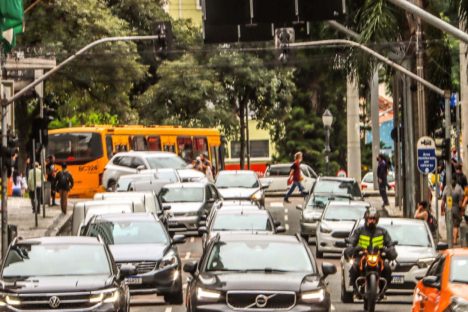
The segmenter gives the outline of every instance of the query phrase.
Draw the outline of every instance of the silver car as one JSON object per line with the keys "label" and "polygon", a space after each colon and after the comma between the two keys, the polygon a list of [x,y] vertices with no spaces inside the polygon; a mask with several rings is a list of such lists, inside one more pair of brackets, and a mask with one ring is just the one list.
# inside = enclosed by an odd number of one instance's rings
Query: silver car
{"label": "silver car", "polygon": [[[260,179],[262,183],[270,183],[269,187],[265,190],[266,194],[282,194],[284,195],[287,191],[289,187],[287,182],[290,174],[292,164],[290,162],[286,164],[275,164],[268,166],[264,174],[264,178]],[[302,163],[300,166],[303,179],[302,183],[307,193],[310,191],[315,181],[318,176],[315,172],[309,165]]]}
{"label": "silver car", "polygon": [[132,151],[130,152],[121,152],[114,155],[105,167],[102,179],[102,186],[108,190],[115,190],[117,182],[121,176],[128,174],[134,174],[147,169],[160,169],[165,168],[182,169],[188,167],[185,161],[174,153],[154,151],[150,152],[146,151]]}
{"label": "silver car", "polygon": [[265,207],[265,197],[264,190],[269,186],[261,184],[257,175],[254,171],[248,170],[225,170],[218,173],[215,184],[224,200],[246,200],[258,203],[261,207]]}
{"label": "silver car", "polygon": [[116,189],[117,192],[123,192],[132,191],[131,186],[136,182],[140,182],[151,183],[157,181],[162,181],[166,183],[172,183],[181,182],[181,179],[178,174],[177,170],[170,168],[165,168],[163,169],[159,169],[143,170],[135,174],[131,174],[125,175],[120,176],[117,182]]}
{"label": "silver car", "polygon": [[319,222],[318,230],[316,232],[316,254],[317,258],[323,258],[323,253],[341,253],[344,248],[336,246],[337,241],[342,241],[349,236],[357,220],[359,220],[363,217],[365,212],[370,205],[369,202],[349,200],[347,201],[330,201],[325,209]]}
{"label": "silver car", "polygon": [[[389,264],[392,269],[392,281],[386,293],[388,295],[392,295],[404,293],[412,293],[418,280],[422,278],[437,255],[436,247],[429,228],[427,224],[424,220],[400,218],[380,218],[378,226],[385,228],[388,232],[392,240],[398,242],[396,248],[398,255],[397,259]],[[349,275],[349,271],[354,260],[347,261],[343,254],[341,258],[342,275],[341,298],[343,302],[353,302],[353,288],[350,284]],[[355,228],[364,224],[364,220],[359,220],[356,224]]]}

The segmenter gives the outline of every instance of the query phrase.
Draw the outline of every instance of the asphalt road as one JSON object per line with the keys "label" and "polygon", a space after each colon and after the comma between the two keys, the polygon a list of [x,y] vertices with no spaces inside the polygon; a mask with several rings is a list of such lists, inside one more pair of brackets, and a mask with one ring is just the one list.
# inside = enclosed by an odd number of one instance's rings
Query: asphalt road
{"label": "asphalt road", "polygon": [[[281,197],[274,197],[272,198],[267,198],[266,206],[277,220],[281,221],[285,226],[288,234],[293,234],[299,231],[299,222],[300,212],[295,208],[297,204],[302,204],[302,198],[291,198],[291,204],[283,204]],[[332,263],[336,265],[338,270],[337,274],[332,276],[328,277],[329,285],[329,290],[332,295],[332,303],[333,301],[332,311],[363,311],[363,307],[362,303],[348,304],[345,305],[340,302],[340,294],[341,272],[339,265],[339,256],[325,255],[326,258],[318,260],[319,266],[323,261]],[[136,296],[132,297],[132,304],[131,311],[135,312],[139,311],[144,312],[148,311],[169,312],[176,312],[185,311],[184,306],[173,306],[165,305],[163,299],[154,295],[147,295],[145,296]],[[390,312],[410,311],[411,307],[412,297],[410,293],[408,296],[388,297],[387,300],[378,304],[376,310],[377,312],[392,311]],[[186,243],[178,247],[180,256],[183,262],[199,259],[202,251],[200,238],[196,237],[189,237]],[[311,243],[310,247],[314,254],[315,246]],[[186,282],[186,274],[182,279]]]}

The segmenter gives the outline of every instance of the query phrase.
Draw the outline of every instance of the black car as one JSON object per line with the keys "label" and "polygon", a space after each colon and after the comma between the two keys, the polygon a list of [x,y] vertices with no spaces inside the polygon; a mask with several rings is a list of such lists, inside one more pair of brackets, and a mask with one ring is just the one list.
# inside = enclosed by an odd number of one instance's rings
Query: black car
{"label": "black car", "polygon": [[49,311],[53,310],[68,311],[129,311],[129,290],[124,281],[124,275],[132,273],[126,270],[120,271],[114,262],[111,253],[104,243],[95,238],[85,237],[44,237],[32,239],[18,239],[13,241],[9,248],[1,270],[0,311]]}
{"label": "black car", "polygon": [[184,270],[192,275],[187,287],[187,311],[222,311],[241,310],[264,311],[331,311],[331,299],[326,287],[324,279],[327,275],[336,273],[336,266],[326,263],[322,264],[322,274],[320,274],[315,260],[304,240],[299,236],[295,236],[260,234],[221,234],[210,241],[199,263],[191,262],[185,264]]}
{"label": "black car", "polygon": [[119,267],[130,267],[135,271],[135,275],[129,276],[124,280],[129,285],[131,294],[148,294],[155,293],[159,295],[163,295],[166,302],[172,304],[182,304],[183,299],[182,286],[181,263],[177,250],[174,245],[185,242],[185,236],[177,235],[171,239],[164,226],[155,215],[147,213],[122,213],[120,214],[108,214],[94,217],[88,224],[85,231],[85,236],[100,236],[108,245],[116,262]]}

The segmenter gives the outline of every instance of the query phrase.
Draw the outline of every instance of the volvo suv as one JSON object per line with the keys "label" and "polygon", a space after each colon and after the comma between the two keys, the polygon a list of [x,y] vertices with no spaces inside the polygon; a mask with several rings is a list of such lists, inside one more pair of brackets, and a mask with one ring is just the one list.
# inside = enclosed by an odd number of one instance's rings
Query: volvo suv
{"label": "volvo suv", "polygon": [[49,311],[53,310],[64,311],[129,311],[129,290],[124,281],[124,277],[133,273],[125,268],[118,269],[109,250],[104,243],[95,238],[87,237],[44,237],[31,239],[18,239],[13,241],[9,248],[1,269],[0,296],[0,311]]}

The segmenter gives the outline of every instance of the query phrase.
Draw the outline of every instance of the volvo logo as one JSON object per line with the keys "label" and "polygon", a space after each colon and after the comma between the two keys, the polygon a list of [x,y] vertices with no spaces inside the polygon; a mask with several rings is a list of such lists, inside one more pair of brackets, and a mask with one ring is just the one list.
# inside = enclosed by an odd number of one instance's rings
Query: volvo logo
{"label": "volvo logo", "polygon": [[266,307],[266,306],[268,302],[268,297],[264,295],[258,295],[255,300],[256,305],[258,308],[262,308]]}
{"label": "volvo logo", "polygon": [[60,303],[60,299],[56,296],[52,296],[51,298],[50,296],[49,302],[49,306],[52,308],[57,308],[59,307],[61,302]]}

